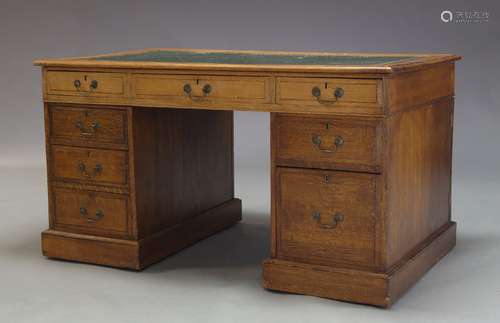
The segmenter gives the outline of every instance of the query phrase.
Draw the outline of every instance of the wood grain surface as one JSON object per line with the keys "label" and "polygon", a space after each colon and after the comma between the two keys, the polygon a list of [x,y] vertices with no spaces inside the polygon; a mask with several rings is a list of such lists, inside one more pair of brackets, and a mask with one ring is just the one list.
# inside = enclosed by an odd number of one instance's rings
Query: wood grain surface
{"label": "wood grain surface", "polygon": [[[456,225],[451,219],[451,176],[455,63],[460,56],[448,54],[330,53],[157,49],[149,49],[95,56],[35,61],[42,68],[45,115],[49,203],[49,229],[42,234],[43,254],[50,257],[139,270],[208,236],[237,223],[241,218],[241,201],[234,197],[233,111],[271,112],[271,256],[263,265],[263,286],[268,289],[305,294],[385,307],[390,306],[456,244]],[[167,53],[172,56],[179,51],[194,59],[143,59]],[[265,57],[274,60],[258,64]],[[136,58],[127,60],[121,54]]]}

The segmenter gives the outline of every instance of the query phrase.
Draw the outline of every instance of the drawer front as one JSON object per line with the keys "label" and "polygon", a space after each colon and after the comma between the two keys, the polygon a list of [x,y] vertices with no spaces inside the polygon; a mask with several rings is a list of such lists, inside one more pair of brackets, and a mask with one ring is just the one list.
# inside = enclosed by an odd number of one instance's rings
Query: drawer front
{"label": "drawer front", "polygon": [[374,255],[376,210],[375,197],[377,175],[341,172],[278,168],[279,198],[277,208],[278,242],[278,257],[287,260],[324,265],[340,265],[348,267],[359,267],[370,268],[374,266]]}
{"label": "drawer front", "polygon": [[117,73],[87,72],[59,71],[46,71],[46,88],[47,94],[54,95],[87,96],[125,96],[125,74]]}
{"label": "drawer front", "polygon": [[81,148],[53,145],[51,148],[51,162],[52,176],[57,180],[75,180],[86,181],[95,183],[123,185],[127,185],[127,153],[123,151],[103,150]]}
{"label": "drawer front", "polygon": [[273,83],[271,78],[263,77],[247,77],[213,76],[171,75],[158,75],[140,74],[134,76],[134,90],[136,98],[157,98],[175,100],[180,101],[184,103],[188,102],[201,104],[205,102],[221,101],[226,102],[237,102],[269,103],[272,101]]}
{"label": "drawer front", "polygon": [[310,117],[287,115],[274,115],[272,121],[273,132],[275,143],[276,162],[278,165],[330,169],[339,169],[380,172],[381,146],[381,122],[377,120],[364,120],[349,118]]}
{"label": "drawer front", "polygon": [[127,196],[124,195],[96,192],[76,190],[53,187],[53,203],[54,221],[56,228],[72,231],[90,233],[95,233],[101,235],[107,235],[126,234],[128,231],[128,205]]}
{"label": "drawer front", "polygon": [[71,140],[100,143],[126,144],[127,140],[127,116],[125,111],[119,110],[96,108],[82,108],[58,106],[50,106],[49,111],[49,123],[51,139]]}
{"label": "drawer front", "polygon": [[287,110],[293,111],[298,110],[303,111],[304,107],[308,107],[312,113],[321,113],[362,114],[382,114],[382,84],[380,80],[372,79],[352,79],[330,78],[278,78],[277,83],[277,103],[283,105],[287,105]]}

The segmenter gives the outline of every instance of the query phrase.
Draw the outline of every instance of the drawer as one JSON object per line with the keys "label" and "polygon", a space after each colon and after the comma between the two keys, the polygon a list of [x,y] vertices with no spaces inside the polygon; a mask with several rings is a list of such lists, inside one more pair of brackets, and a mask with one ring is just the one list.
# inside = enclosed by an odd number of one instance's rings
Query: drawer
{"label": "drawer", "polygon": [[104,184],[127,185],[127,152],[123,151],[103,150],[62,146],[54,145],[51,148],[51,158],[50,158],[52,177],[57,180],[76,180]]}
{"label": "drawer", "polygon": [[247,77],[213,76],[171,75],[159,75],[139,74],[134,76],[134,90],[136,98],[157,98],[175,100],[181,101],[183,103],[189,102],[193,103],[214,102],[231,102],[272,103],[273,85],[272,79],[267,77]]}
{"label": "drawer", "polygon": [[307,263],[325,265],[341,265],[347,267],[360,267],[369,268],[374,266],[376,207],[376,182],[379,175],[343,172],[278,168],[277,172],[279,187],[277,210],[278,242],[278,257],[282,259]]}
{"label": "drawer", "polygon": [[277,165],[329,169],[338,169],[379,172],[381,168],[381,121],[372,119],[317,117],[308,117],[293,115],[282,115],[278,114],[272,116],[272,127],[275,149],[275,158]]}
{"label": "drawer", "polygon": [[126,111],[100,108],[85,108],[58,106],[50,106],[48,114],[49,122],[49,131],[51,139],[83,141],[89,143],[103,143],[126,144],[127,140],[127,116]]}
{"label": "drawer", "polygon": [[56,228],[66,231],[89,233],[103,235],[122,235],[128,233],[128,203],[127,196],[123,195],[99,192],[77,190],[53,187],[53,218]]}
{"label": "drawer", "polygon": [[117,73],[89,72],[67,71],[47,71],[45,76],[47,94],[54,95],[87,96],[125,96],[125,74]]}
{"label": "drawer", "polygon": [[290,112],[297,110],[303,111],[303,107],[308,107],[312,113],[331,113],[333,112],[343,114],[382,114],[382,85],[381,80],[373,79],[353,79],[331,78],[287,78],[277,78],[277,92],[276,96],[278,104],[285,105]]}

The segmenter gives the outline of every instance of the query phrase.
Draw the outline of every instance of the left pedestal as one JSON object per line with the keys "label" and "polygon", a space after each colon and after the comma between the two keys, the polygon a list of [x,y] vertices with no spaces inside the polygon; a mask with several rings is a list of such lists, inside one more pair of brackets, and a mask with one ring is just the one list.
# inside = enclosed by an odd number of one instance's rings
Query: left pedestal
{"label": "left pedestal", "polygon": [[45,115],[49,203],[49,230],[42,232],[42,253],[48,257],[140,270],[185,247],[238,222],[241,218],[241,201],[234,198],[233,141],[233,114],[229,111],[211,111],[172,109],[158,109],[60,104],[45,104]]}

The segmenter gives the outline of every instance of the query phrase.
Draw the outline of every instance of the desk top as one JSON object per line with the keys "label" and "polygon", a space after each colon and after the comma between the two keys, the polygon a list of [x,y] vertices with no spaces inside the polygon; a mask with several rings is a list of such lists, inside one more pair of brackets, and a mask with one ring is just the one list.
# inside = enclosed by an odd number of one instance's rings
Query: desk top
{"label": "desk top", "polygon": [[150,69],[211,70],[304,72],[352,72],[375,73],[390,73],[395,71],[419,68],[429,64],[458,60],[461,57],[450,54],[424,54],[408,53],[404,54],[384,53],[343,53],[321,52],[288,52],[266,51],[207,50],[187,49],[156,49],[120,52],[102,55],[82,57],[74,57],[58,59],[47,59],[35,61],[35,65],[48,66],[75,67],[96,67]]}

